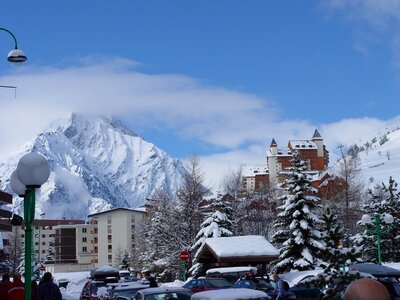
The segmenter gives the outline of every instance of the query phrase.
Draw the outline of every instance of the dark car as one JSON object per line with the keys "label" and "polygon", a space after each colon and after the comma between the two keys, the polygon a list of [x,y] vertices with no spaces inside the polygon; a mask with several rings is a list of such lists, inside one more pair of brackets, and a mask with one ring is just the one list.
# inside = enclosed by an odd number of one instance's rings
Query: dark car
{"label": "dark car", "polygon": [[367,273],[372,275],[377,278],[375,279],[385,285],[391,296],[391,299],[396,300],[400,300],[400,283],[398,279],[400,276],[400,271],[396,269],[384,266],[378,264],[368,263],[361,263],[359,264],[354,264],[349,267],[349,271],[357,271],[363,273]]}
{"label": "dark car", "polygon": [[[174,287],[158,287],[156,288],[149,288],[140,290],[136,293],[135,297],[129,299],[140,300],[191,300],[192,293],[189,289]],[[118,299],[124,299],[127,297],[121,297]]]}
{"label": "dark car", "polygon": [[293,293],[296,297],[295,299],[298,300],[318,300],[322,298],[323,294],[323,293],[320,288],[308,282],[307,282],[315,276],[310,276],[300,281],[295,285],[288,290]]}
{"label": "dark car", "polygon": [[214,290],[219,289],[230,288],[233,286],[230,282],[223,278],[199,278],[197,279],[193,279],[183,285],[183,289],[184,288],[190,289],[192,293],[195,293],[208,290]]}
{"label": "dark car", "polygon": [[256,277],[254,278],[244,278],[237,280],[235,284],[234,283],[234,288],[245,288],[259,290],[269,293],[273,291],[275,288],[275,283],[272,281],[266,278],[260,277]]}

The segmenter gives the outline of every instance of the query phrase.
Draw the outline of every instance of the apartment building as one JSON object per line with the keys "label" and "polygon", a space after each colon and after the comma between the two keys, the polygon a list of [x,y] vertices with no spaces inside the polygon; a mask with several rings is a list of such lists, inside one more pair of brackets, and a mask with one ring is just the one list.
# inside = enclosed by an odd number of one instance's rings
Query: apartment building
{"label": "apartment building", "polygon": [[139,226],[143,219],[145,214],[145,208],[138,208],[134,209],[124,208],[116,208],[113,209],[89,215],[89,223],[93,225],[92,230],[93,236],[92,234],[91,240],[93,243],[92,253],[93,255],[92,259],[95,266],[110,265],[116,266],[118,263],[117,259],[120,257],[125,250],[131,253],[136,247],[138,226]]}

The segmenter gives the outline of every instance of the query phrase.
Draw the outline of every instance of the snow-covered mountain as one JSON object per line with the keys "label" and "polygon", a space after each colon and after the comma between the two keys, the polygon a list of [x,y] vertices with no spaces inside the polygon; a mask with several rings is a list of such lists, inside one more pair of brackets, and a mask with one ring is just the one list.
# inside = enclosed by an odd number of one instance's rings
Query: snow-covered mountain
{"label": "snow-covered mountain", "polygon": [[[46,130],[31,140],[17,153],[0,162],[0,169],[1,189],[10,192],[9,179],[19,160],[24,154],[33,151],[43,155],[48,159],[50,165],[51,173],[49,180],[42,186],[41,193],[36,202],[36,214],[46,212],[46,218],[86,219],[88,214],[101,211],[113,207],[137,207],[144,204],[147,198],[151,198],[157,189],[161,188],[170,194],[178,188],[186,171],[180,161],[169,157],[166,153],[137,135],[117,121],[109,118],[97,117],[90,117],[73,114],[66,120],[58,121],[54,123]],[[13,202],[14,210],[20,212],[22,199],[14,198]]]}
{"label": "snow-covered mountain", "polygon": [[364,141],[360,141],[356,144],[355,144],[348,148],[357,152],[359,159],[359,166],[363,180],[367,188],[371,188],[377,184],[381,184],[383,182],[387,185],[390,175],[400,184],[400,127],[396,127],[396,128],[385,133],[376,136]]}

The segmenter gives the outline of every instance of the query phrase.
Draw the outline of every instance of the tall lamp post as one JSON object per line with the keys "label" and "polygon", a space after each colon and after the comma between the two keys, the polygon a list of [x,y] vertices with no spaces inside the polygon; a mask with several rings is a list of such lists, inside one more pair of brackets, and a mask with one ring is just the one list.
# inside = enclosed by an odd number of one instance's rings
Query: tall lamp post
{"label": "tall lamp post", "polygon": [[[368,234],[373,235],[376,237],[377,241],[377,246],[378,264],[380,265],[382,264],[381,251],[381,236],[389,233],[392,222],[393,223],[394,219],[392,215],[387,213],[383,215],[383,220],[382,220],[382,216],[378,214],[375,214],[373,222],[372,219],[370,215],[366,214],[363,215],[361,219],[362,225],[363,223],[366,227],[367,231]],[[382,228],[382,221],[385,223],[385,228]]]}
{"label": "tall lamp post", "polygon": [[49,166],[47,160],[42,156],[36,153],[28,153],[21,158],[16,169],[11,176],[10,183],[13,190],[19,196],[24,195],[24,213],[25,235],[25,283],[24,287],[26,292],[24,298],[26,300],[31,300],[31,292],[32,274],[32,224],[35,214],[35,195],[36,189],[46,182],[50,174]]}

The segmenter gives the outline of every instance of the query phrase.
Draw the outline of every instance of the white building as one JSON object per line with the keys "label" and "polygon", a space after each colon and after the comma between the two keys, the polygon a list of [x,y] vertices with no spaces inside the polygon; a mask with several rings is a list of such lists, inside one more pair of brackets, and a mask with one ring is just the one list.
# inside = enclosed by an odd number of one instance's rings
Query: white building
{"label": "white building", "polygon": [[139,208],[133,209],[125,208],[118,208],[89,215],[90,223],[94,225],[92,237],[95,257],[95,266],[110,265],[116,266],[119,264],[118,259],[120,259],[124,251],[128,251],[131,254],[136,247],[137,230],[145,215],[145,208]]}

